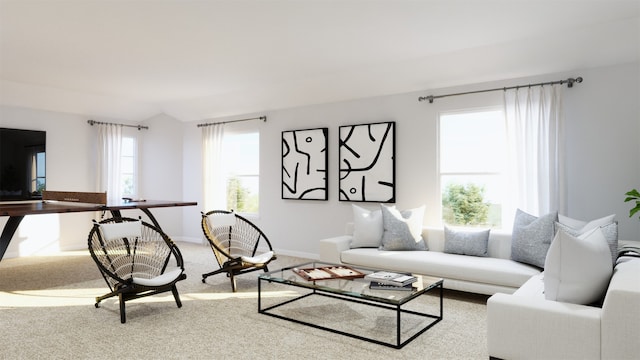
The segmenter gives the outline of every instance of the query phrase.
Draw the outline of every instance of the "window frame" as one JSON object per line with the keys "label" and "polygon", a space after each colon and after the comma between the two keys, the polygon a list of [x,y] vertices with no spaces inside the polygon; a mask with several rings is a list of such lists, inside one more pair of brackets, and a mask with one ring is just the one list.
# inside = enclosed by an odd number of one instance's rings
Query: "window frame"
{"label": "window frame", "polygon": [[[498,183],[506,184],[506,178],[507,174],[506,167],[506,153],[507,149],[506,138],[506,124],[504,121],[504,107],[497,105],[491,105],[480,107],[464,108],[439,111],[437,115],[437,156],[436,160],[437,164],[437,195],[439,219],[440,223],[444,225],[459,227],[489,227],[497,229],[504,229],[509,224],[509,220],[505,216],[506,201],[507,202],[505,190],[501,191],[500,201],[501,209],[499,226],[495,226],[491,224],[475,225],[453,224],[448,224],[444,222],[443,190],[443,177],[450,176],[498,176]],[[500,171],[451,171],[443,172],[443,150],[442,125],[443,117],[450,115],[471,114],[485,112],[500,112],[503,123],[503,131],[502,135],[504,144],[502,153],[504,156],[501,160]]]}
{"label": "window frame", "polygon": [[239,173],[234,175],[237,177],[257,177],[257,211],[253,212],[241,211],[237,209],[234,209],[235,212],[245,217],[255,219],[259,218],[260,214],[260,168],[260,130],[254,127],[250,127],[234,126],[236,127],[226,126],[223,137],[223,156],[225,159],[224,169],[225,167],[225,180],[224,184],[225,188],[225,194],[228,194],[229,189],[228,184],[231,177],[231,170],[229,164],[231,157],[226,154],[228,148],[228,144],[227,142],[230,137],[254,134],[257,136],[257,156],[256,163],[258,167],[256,174],[246,173]]}
{"label": "window frame", "polygon": [[[134,198],[138,197],[139,193],[139,145],[139,138],[136,133],[132,134],[124,134],[123,132],[122,139],[120,159],[120,172],[119,176],[121,189],[120,197],[127,197]],[[125,194],[125,176],[130,174],[129,173],[125,173],[123,168],[124,158],[132,158],[133,168],[131,175],[133,179],[132,184],[133,191],[129,194]],[[133,153],[131,156],[127,155],[124,155],[124,149],[125,139],[133,139]]]}

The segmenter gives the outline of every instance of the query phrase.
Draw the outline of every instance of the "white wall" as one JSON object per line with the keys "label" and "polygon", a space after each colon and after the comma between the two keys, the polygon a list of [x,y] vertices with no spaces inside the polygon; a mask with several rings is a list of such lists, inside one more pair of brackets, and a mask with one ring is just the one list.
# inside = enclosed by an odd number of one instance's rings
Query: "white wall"
{"label": "white wall", "polygon": [[[62,191],[96,191],[95,162],[95,149],[94,144],[97,129],[87,124],[88,116],[69,114],[12,107],[0,107],[0,126],[23,129],[44,130],[47,136],[46,155],[47,189]],[[86,247],[87,237],[94,214],[90,213],[77,213],[73,214],[57,214],[28,216],[24,218],[4,257],[11,257],[50,252],[58,250],[76,249]],[[0,225],[3,229],[7,219],[0,216]],[[109,121],[110,119],[92,118],[101,121]]]}
{"label": "white wall", "polygon": [[[351,221],[351,203],[337,201],[338,126],[385,121],[396,121],[397,131],[397,207],[408,208],[426,204],[425,224],[439,226],[437,170],[437,116],[442,111],[500,105],[503,93],[497,92],[438,99],[432,104],[417,101],[418,96],[491,88],[583,76],[584,82],[564,91],[565,97],[569,217],[588,220],[616,212],[622,239],[640,240],[640,221],[628,218],[629,204],[622,203],[627,190],[640,187],[640,81],[640,63],[613,67],[582,70],[523,79],[512,79],[490,83],[318,105],[241,115],[233,118],[267,115],[269,121],[244,122],[242,126],[257,126],[261,133],[261,215],[255,221],[265,232],[280,253],[315,257],[319,239],[344,233],[345,222]],[[182,123],[166,115],[159,115],[144,121],[151,128],[141,132],[141,196],[150,199],[202,201],[202,166],[200,129],[196,125],[201,122]],[[0,106],[0,126],[47,131],[47,187],[52,190],[95,191],[94,153],[95,129],[85,122],[90,118],[103,121],[127,122],[88,116]],[[306,128],[329,127],[329,201],[281,200],[281,131]],[[84,249],[93,214],[31,215],[25,218],[5,257],[20,256],[48,249]],[[157,209],[153,211],[169,235],[178,240],[201,241],[200,213],[201,205],[179,209]],[[36,234],[30,233],[30,220],[44,231]],[[7,218],[0,218],[0,226],[4,226]],[[374,204],[362,205],[373,209]]]}
{"label": "white wall", "polygon": [[[571,72],[452,88],[272,111],[238,117],[267,115],[267,123],[253,122],[261,131],[261,215],[256,221],[280,252],[294,255],[313,256],[318,253],[318,239],[343,234],[346,222],[352,220],[351,203],[338,201],[337,189],[338,147],[338,126],[345,125],[396,120],[397,140],[396,159],[397,203],[398,208],[412,208],[426,203],[425,225],[439,226],[439,187],[437,181],[437,121],[439,112],[490,106],[501,106],[502,102],[502,91],[438,99],[432,104],[417,101],[418,96],[443,94],[563,79],[582,75],[584,82],[570,89],[564,88],[565,99],[568,197],[568,216],[588,220],[615,213],[619,222],[620,239],[640,239],[640,220],[627,218],[630,205],[623,203],[624,193],[633,187],[640,188],[640,119],[638,110],[640,65],[636,63],[616,67],[580,70]],[[329,127],[329,201],[282,200],[280,194],[281,170],[281,131],[306,128]],[[189,160],[184,162],[185,174],[194,174],[185,180],[185,193],[195,196],[202,194],[192,190],[202,188],[199,160]],[[185,159],[200,159],[198,142],[200,134],[193,122],[185,131]],[[198,237],[199,228],[184,229],[188,236]],[[359,204],[373,209],[375,204]]]}

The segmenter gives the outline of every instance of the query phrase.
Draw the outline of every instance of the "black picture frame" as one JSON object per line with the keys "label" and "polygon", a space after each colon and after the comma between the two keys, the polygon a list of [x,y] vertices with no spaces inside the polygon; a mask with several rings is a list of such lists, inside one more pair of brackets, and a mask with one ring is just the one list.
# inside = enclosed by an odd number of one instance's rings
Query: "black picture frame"
{"label": "black picture frame", "polygon": [[395,164],[395,121],[343,126],[339,126],[339,201],[362,202],[394,203],[396,195]]}
{"label": "black picture frame", "polygon": [[328,128],[316,128],[310,129],[282,131],[282,199],[309,200],[328,200]]}

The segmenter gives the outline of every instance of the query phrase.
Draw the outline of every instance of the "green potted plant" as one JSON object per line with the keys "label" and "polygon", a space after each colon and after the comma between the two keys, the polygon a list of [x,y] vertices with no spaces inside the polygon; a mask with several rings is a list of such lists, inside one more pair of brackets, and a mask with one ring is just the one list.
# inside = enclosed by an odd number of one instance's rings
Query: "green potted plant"
{"label": "green potted plant", "polygon": [[625,200],[625,202],[631,202],[635,201],[635,207],[631,208],[629,212],[629,217],[633,217],[634,215],[640,211],[640,192],[636,189],[631,189],[633,190],[629,191],[625,194],[627,196]]}

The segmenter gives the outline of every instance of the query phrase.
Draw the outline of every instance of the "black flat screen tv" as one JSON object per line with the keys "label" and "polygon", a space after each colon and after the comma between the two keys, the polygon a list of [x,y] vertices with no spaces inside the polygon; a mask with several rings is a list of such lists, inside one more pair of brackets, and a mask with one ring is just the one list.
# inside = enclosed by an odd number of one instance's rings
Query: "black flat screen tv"
{"label": "black flat screen tv", "polygon": [[42,191],[46,186],[46,131],[0,128],[0,201],[38,200],[42,198]]}

